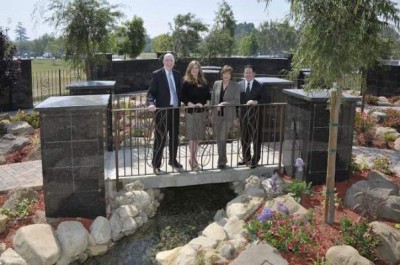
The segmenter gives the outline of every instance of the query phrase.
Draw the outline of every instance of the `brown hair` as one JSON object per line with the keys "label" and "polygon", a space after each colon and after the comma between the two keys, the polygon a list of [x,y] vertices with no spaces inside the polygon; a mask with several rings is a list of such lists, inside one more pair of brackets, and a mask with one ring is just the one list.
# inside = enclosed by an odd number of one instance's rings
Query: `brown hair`
{"label": "brown hair", "polygon": [[221,79],[223,75],[223,74],[227,72],[230,72],[231,76],[233,72],[233,68],[232,67],[228,65],[224,65],[220,72]]}
{"label": "brown hair", "polygon": [[[184,80],[191,84],[198,85],[206,85],[207,83],[207,82],[202,71],[200,63],[196,60],[194,60],[189,63],[185,73]],[[191,71],[195,65],[197,65],[199,69],[199,71],[197,80],[195,79],[191,73]]]}

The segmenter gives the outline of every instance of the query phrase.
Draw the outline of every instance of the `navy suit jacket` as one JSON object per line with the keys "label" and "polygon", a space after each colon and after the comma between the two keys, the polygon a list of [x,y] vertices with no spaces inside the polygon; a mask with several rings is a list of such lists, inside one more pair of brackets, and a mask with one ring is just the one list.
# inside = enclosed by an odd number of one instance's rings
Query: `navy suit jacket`
{"label": "navy suit jacket", "polygon": [[258,81],[254,79],[249,97],[246,96],[246,86],[247,82],[246,80],[242,80],[239,82],[240,88],[240,104],[246,104],[248,100],[257,100],[259,104],[260,103],[267,103],[265,98],[265,94],[264,96],[263,93],[261,85]]}
{"label": "navy suit jacket", "polygon": [[[170,107],[170,92],[165,70],[164,67],[153,72],[150,87],[147,94],[147,105],[154,105],[157,107]],[[178,106],[180,106],[181,98],[181,74],[176,70],[174,69],[172,70],[175,84],[175,87],[178,99]]]}

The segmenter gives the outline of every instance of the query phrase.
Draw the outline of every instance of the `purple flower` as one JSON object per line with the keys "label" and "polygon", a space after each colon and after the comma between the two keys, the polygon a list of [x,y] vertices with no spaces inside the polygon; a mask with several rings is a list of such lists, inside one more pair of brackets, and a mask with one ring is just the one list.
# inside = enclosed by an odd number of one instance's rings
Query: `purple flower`
{"label": "purple flower", "polygon": [[278,203],[277,209],[281,212],[287,215],[289,215],[289,210],[286,206],[281,203]]}
{"label": "purple flower", "polygon": [[260,222],[264,222],[268,220],[274,215],[274,211],[270,208],[264,208],[262,212],[258,217],[258,219]]}

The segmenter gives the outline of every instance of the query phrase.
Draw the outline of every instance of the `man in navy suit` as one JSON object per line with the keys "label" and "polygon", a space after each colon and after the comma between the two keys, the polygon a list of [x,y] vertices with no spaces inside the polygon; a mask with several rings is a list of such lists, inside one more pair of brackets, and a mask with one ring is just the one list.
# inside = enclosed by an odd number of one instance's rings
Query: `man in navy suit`
{"label": "man in navy suit", "polygon": [[[238,165],[247,165],[251,168],[255,168],[260,160],[262,137],[262,117],[260,107],[256,104],[264,103],[264,99],[261,85],[255,78],[255,73],[253,65],[246,65],[244,68],[244,80],[239,82],[240,88],[240,104],[245,106],[240,106],[240,116],[241,138],[242,152],[243,160],[238,162]],[[251,143],[253,143],[253,156],[251,156]]]}
{"label": "man in navy suit", "polygon": [[182,169],[182,165],[176,160],[177,156],[179,129],[179,110],[181,99],[181,75],[177,70],[173,69],[175,62],[174,56],[170,53],[166,53],[163,58],[163,67],[153,72],[150,87],[147,94],[147,98],[148,110],[152,112],[156,112],[155,123],[155,134],[153,155],[152,162],[153,170],[156,175],[161,173],[160,169],[167,133],[169,137],[169,165],[178,170]]}

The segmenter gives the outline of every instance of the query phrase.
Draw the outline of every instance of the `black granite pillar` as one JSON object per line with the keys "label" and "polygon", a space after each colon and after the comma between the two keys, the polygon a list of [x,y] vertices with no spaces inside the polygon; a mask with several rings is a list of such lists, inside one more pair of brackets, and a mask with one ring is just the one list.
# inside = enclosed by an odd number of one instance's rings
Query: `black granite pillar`
{"label": "black granite pillar", "polygon": [[[287,96],[287,104],[285,119],[285,134],[283,156],[283,161],[287,174],[291,176],[295,176],[295,162],[297,158],[301,158],[304,162],[304,176],[306,181],[315,184],[321,184],[325,183],[326,177],[329,134],[329,120],[330,114],[327,103],[329,95],[327,90],[307,93],[302,89],[284,89],[283,91]],[[336,171],[335,180],[340,181],[349,178],[349,165],[351,161],[355,111],[356,103],[361,98],[352,96],[343,96],[343,102],[340,112],[338,128],[338,136],[336,156]]]}
{"label": "black granite pillar", "polygon": [[45,199],[46,217],[77,217],[94,218],[98,216],[105,216],[104,163],[104,148],[106,109],[109,102],[109,95],[87,95],[79,96],[50,97],[40,104],[34,109],[40,112],[42,165],[43,175],[43,186]]}

